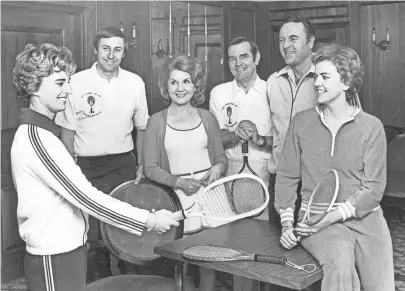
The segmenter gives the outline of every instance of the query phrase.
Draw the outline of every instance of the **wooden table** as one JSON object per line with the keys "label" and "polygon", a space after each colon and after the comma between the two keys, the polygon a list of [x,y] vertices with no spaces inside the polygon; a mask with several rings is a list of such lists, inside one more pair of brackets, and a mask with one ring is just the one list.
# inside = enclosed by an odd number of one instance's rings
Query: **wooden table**
{"label": "wooden table", "polygon": [[[318,268],[311,274],[283,265],[245,261],[223,262],[200,262],[192,261],[193,264],[244,277],[279,286],[287,287],[297,290],[301,290],[320,280],[323,275],[320,267],[313,257],[300,246],[290,250],[283,249],[279,243],[280,231],[276,226],[265,221],[253,219],[245,219],[216,228],[205,230],[201,232],[175,241],[175,242],[159,246],[155,248],[155,252],[163,256],[181,262],[176,269],[176,278],[178,285],[178,290],[182,291],[182,263],[187,262],[182,255],[183,250],[189,246],[201,244],[209,244],[241,249],[242,250],[249,253],[259,253],[280,256],[285,256],[289,260],[299,265],[308,264],[315,264]],[[265,283],[260,285],[264,287]]]}

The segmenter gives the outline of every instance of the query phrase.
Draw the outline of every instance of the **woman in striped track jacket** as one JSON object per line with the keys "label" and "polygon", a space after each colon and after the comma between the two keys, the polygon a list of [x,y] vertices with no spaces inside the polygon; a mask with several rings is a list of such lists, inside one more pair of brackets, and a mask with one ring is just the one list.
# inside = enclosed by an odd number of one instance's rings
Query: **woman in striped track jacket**
{"label": "woman in striped track jacket", "polygon": [[73,290],[77,291],[84,290],[86,278],[86,245],[89,214],[99,219],[136,235],[141,235],[145,228],[153,229],[160,233],[179,223],[172,220],[170,211],[162,210],[152,213],[146,210],[133,207],[126,203],[117,200],[99,191],[88,182],[58,137],[59,129],[53,120],[57,112],[64,110],[67,97],[71,92],[69,79],[75,68],[71,53],[67,48],[55,46],[51,44],[43,44],[37,47],[30,44],[17,56],[13,76],[13,83],[19,96],[29,100],[29,108],[20,110],[19,126],[15,135],[11,151],[12,172],[18,197],[17,215],[20,235],[26,244],[26,253],[24,267],[30,291],[49,290],[65,291]]}

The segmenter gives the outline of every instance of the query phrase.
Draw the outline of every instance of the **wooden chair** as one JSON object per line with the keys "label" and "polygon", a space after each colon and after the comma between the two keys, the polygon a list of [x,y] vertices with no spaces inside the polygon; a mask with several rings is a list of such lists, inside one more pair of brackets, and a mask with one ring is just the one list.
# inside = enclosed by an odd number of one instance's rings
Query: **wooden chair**
{"label": "wooden chair", "polygon": [[386,213],[387,214],[398,214],[402,216],[405,205],[405,134],[399,134],[392,139],[388,144],[387,151],[387,184],[382,202],[382,206]]}
{"label": "wooden chair", "polygon": [[[111,265],[113,270],[113,265],[117,263],[119,259],[134,266],[139,269],[139,273],[151,273],[146,270],[152,270],[153,275],[118,275],[101,279],[86,286],[86,291],[142,291],[165,291],[176,290],[176,281],[172,278],[154,275],[159,272],[155,269],[163,269],[167,266],[174,265],[173,261],[162,257],[154,253],[152,245],[158,241],[162,243],[171,242],[181,237],[183,232],[183,223],[178,227],[172,227],[169,231],[164,234],[160,235],[154,232],[145,232],[140,238],[135,236],[117,228],[102,222],[100,227],[104,244],[112,255]],[[172,189],[154,183],[146,179],[142,179],[137,186],[131,181],[123,183],[111,192],[110,196],[123,201],[137,207],[148,209],[167,209],[173,211],[180,210],[181,205],[174,193]],[[191,290],[191,286],[186,285],[191,282],[185,282],[187,290]]]}

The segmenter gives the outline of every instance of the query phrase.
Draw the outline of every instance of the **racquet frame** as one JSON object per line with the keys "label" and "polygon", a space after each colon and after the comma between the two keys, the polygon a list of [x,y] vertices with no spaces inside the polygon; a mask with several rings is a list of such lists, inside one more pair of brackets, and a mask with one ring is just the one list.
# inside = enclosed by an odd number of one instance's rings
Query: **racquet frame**
{"label": "racquet frame", "polygon": [[[173,214],[173,218],[178,221],[191,217],[201,217],[212,220],[230,222],[238,220],[246,217],[253,216],[263,211],[267,206],[269,202],[269,195],[268,190],[263,180],[258,177],[251,174],[244,173],[240,174],[237,174],[222,178],[212,183],[206,187],[201,191],[198,192],[196,200],[194,204],[186,210],[182,210],[178,211]],[[259,207],[255,209],[241,214],[237,214],[231,217],[223,217],[211,216],[198,212],[191,212],[199,205],[199,201],[203,198],[205,194],[213,188],[222,184],[238,179],[242,179],[247,178],[255,180],[260,183],[264,190],[265,198],[265,202]]]}
{"label": "racquet frame", "polygon": [[[314,225],[318,223],[329,213],[333,206],[336,200],[338,194],[339,188],[339,179],[337,171],[333,169],[330,169],[323,175],[321,179],[318,183],[313,191],[309,200],[308,203],[304,216],[301,222],[310,226]],[[328,207],[325,212],[321,215],[314,221],[307,221],[308,216],[310,215],[311,207],[314,197],[317,192],[318,189],[326,176],[326,175],[331,172],[334,174],[336,184],[333,196],[331,202],[330,202]],[[298,234],[295,228],[293,232],[296,237],[298,237]]]}

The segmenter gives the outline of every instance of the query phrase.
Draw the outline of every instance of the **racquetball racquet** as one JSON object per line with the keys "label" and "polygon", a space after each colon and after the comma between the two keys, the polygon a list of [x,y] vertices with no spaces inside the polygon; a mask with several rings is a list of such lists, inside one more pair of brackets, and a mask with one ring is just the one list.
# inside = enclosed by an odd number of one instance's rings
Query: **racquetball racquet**
{"label": "racquetball racquet", "polygon": [[[176,227],[172,227],[167,232],[160,234],[154,231],[149,232],[145,231],[141,236],[137,236],[114,226],[101,222],[100,227],[103,240],[105,245],[114,256],[129,263],[138,265],[152,262],[165,264],[167,260],[154,252],[154,247],[161,244],[170,243],[182,237],[183,233],[183,223]],[[121,184],[111,191],[110,196],[127,203],[135,207],[151,210],[166,209],[173,212],[177,211],[181,209],[181,204],[172,188],[159,184],[153,182],[144,178],[136,185],[133,180],[128,181]]]}
{"label": "racquetball racquet", "polygon": [[[320,222],[335,206],[334,204],[336,200],[338,194],[339,188],[339,179],[337,171],[333,169],[326,172],[318,183],[313,191],[308,203],[302,202],[302,207],[305,211],[304,217],[300,222],[311,226],[316,224]],[[298,233],[294,229],[294,235],[298,238]]]}
{"label": "racquetball racquet", "polygon": [[238,174],[241,174],[245,169],[246,167],[253,175],[258,176],[256,172],[250,167],[248,159],[248,141],[243,141],[242,144],[242,149],[243,163],[242,167],[239,171]]}
{"label": "racquetball racquet", "polygon": [[317,267],[313,264],[308,264],[301,266],[299,266],[287,260],[287,258],[283,256],[275,256],[263,254],[253,254],[247,253],[237,249],[229,248],[220,246],[208,245],[197,245],[186,248],[183,252],[183,255],[186,259],[198,261],[214,262],[235,261],[250,261],[263,262],[283,265],[287,265],[304,271],[308,273],[312,273]]}
{"label": "racquetball racquet", "polygon": [[[212,183],[202,190],[197,193],[196,201],[192,206],[185,210],[178,211],[174,213],[174,219],[178,221],[184,219],[191,217],[200,217],[215,221],[230,222],[247,217],[253,216],[263,211],[269,202],[269,194],[266,186],[260,178],[250,174],[236,174],[218,180]],[[237,184],[233,182],[238,181]]]}

